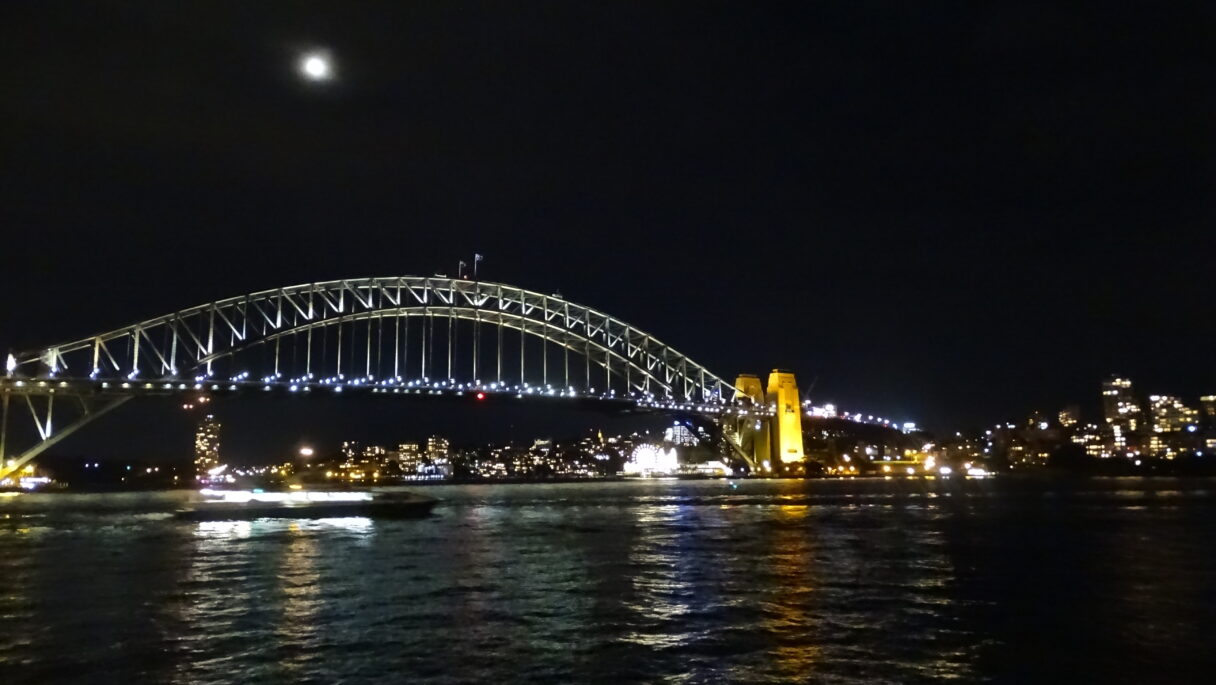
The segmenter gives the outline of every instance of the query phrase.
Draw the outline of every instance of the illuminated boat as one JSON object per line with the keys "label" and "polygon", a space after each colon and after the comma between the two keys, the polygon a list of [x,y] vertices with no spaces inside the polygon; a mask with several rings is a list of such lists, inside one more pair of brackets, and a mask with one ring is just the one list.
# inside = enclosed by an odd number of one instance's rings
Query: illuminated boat
{"label": "illuminated boat", "polygon": [[192,507],[177,512],[176,516],[183,520],[203,521],[266,518],[328,518],[356,516],[382,518],[418,518],[428,516],[438,500],[406,492],[371,492],[291,490],[283,491],[202,489]]}

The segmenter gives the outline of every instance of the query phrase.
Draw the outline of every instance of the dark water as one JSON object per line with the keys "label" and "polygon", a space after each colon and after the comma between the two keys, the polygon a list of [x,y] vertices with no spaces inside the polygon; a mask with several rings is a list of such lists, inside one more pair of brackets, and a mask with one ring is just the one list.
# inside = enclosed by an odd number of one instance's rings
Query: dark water
{"label": "dark water", "polygon": [[1109,479],[1070,482],[1005,480],[981,481],[725,481],[438,487],[425,490],[445,500],[431,519],[411,521],[332,520],[186,524],[167,517],[177,494],[0,497],[0,682],[572,682],[911,682],[948,679],[971,681],[1202,682],[1211,678],[1216,630],[1216,481]]}

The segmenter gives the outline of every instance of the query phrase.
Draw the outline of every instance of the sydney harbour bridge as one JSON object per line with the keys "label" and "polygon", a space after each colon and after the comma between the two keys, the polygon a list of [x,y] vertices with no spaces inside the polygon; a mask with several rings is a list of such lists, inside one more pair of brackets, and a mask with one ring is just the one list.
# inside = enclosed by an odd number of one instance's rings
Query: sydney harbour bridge
{"label": "sydney harbour bridge", "polygon": [[[803,460],[798,390],[792,372],[773,371],[765,388],[757,376],[741,373],[733,385],[650,334],[608,314],[565,299],[504,284],[455,278],[403,276],[327,281],[266,290],[203,304],[78,339],[9,355],[0,387],[0,480],[74,432],[136,397],[211,394],[285,393],[311,397],[321,393],[360,393],[395,396],[537,399],[603,405],[608,409],[679,414],[712,428],[752,473],[772,473]],[[28,446],[10,445],[10,414],[25,413],[34,423]]]}

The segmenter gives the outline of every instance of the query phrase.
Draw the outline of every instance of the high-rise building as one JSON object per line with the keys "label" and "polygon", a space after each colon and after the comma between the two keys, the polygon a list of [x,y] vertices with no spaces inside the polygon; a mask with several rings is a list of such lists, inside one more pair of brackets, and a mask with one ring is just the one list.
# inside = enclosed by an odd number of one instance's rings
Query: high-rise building
{"label": "high-rise building", "polygon": [[217,421],[213,415],[207,414],[199,423],[195,434],[194,453],[194,463],[196,475],[203,476],[220,465],[219,456],[221,423]]}
{"label": "high-rise building", "polygon": [[1086,454],[1092,457],[1108,457],[1112,456],[1105,442],[1098,426],[1093,424],[1079,425],[1071,438],[1072,442],[1076,444],[1081,445],[1085,448]]}
{"label": "high-rise building", "polygon": [[452,472],[452,466],[450,456],[450,445],[448,439],[438,436],[431,436],[427,442],[426,463],[423,468],[423,472],[430,475],[448,477]]}
{"label": "high-rise building", "polygon": [[1156,433],[1169,433],[1183,430],[1189,425],[1194,424],[1198,421],[1199,413],[1195,409],[1187,407],[1176,397],[1167,395],[1151,395],[1149,399],[1152,417],[1152,430]]}
{"label": "high-rise building", "polygon": [[1119,377],[1112,377],[1103,383],[1103,403],[1104,417],[1107,423],[1121,430],[1117,431],[1124,434],[1137,430],[1139,422],[1141,409],[1134,396],[1130,379]]}
{"label": "high-rise building", "polygon": [[664,430],[664,441],[673,445],[689,447],[698,445],[698,441],[694,433],[686,426],[678,422]]}
{"label": "high-rise building", "polygon": [[1203,411],[1206,416],[1210,418],[1216,418],[1216,395],[1207,395],[1201,397],[1200,400]]}
{"label": "high-rise building", "polygon": [[389,453],[386,447],[379,445],[368,445],[363,448],[362,455],[362,464],[376,468],[381,468],[387,465],[389,458]]}
{"label": "high-rise building", "polygon": [[430,461],[446,460],[449,455],[449,441],[445,438],[438,436],[431,436],[427,442],[426,456]]}
{"label": "high-rise building", "polygon": [[397,448],[396,456],[403,473],[407,475],[413,475],[419,472],[423,464],[423,453],[419,443],[400,443]]}

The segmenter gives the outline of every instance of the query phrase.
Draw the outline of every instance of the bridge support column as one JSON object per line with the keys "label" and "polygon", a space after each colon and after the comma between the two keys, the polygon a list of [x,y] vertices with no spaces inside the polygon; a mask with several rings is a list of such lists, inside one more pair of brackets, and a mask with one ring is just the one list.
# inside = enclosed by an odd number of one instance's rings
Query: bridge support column
{"label": "bridge support column", "polygon": [[[38,392],[22,392],[29,406],[40,440],[30,448],[18,452],[10,458],[7,452],[7,412],[11,390],[6,387],[0,387],[0,392],[3,396],[3,405],[4,415],[0,420],[3,425],[3,457],[0,461],[0,481],[17,472],[41,453],[96,419],[102,416],[131,399],[132,395],[123,395],[99,397],[77,395],[81,409],[80,416],[73,421],[60,423],[59,427],[54,427],[50,420],[52,404],[55,394]],[[32,398],[42,396],[46,407],[45,418],[38,415]]]}
{"label": "bridge support column", "polygon": [[[751,457],[751,465],[756,472],[763,473],[770,472],[772,467],[771,454],[772,450],[769,420],[751,417],[740,417],[735,428],[740,450]],[[767,401],[759,376],[751,374],[739,374],[735,385],[740,395],[751,398],[753,406],[758,408],[766,405]]]}
{"label": "bridge support column", "polygon": [[769,375],[766,398],[769,405],[775,407],[775,415],[772,420],[771,461],[774,470],[783,475],[793,475],[801,473],[804,467],[804,451],[801,424],[801,405],[799,393],[793,372],[775,368]]}

